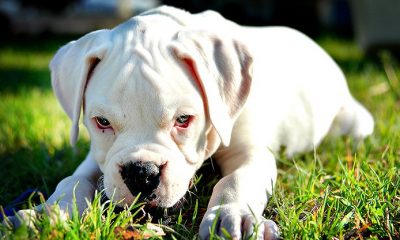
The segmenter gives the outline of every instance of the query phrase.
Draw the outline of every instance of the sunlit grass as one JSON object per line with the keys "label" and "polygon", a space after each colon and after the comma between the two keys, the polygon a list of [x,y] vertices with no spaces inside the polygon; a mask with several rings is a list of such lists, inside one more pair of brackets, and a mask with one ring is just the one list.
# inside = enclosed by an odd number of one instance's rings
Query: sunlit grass
{"label": "sunlit grass", "polygon": [[0,204],[5,205],[22,192],[29,188],[37,188],[49,194],[53,190],[57,182],[67,175],[71,173],[85,153],[86,141],[79,142],[81,151],[75,152],[68,146],[70,122],[52,93],[48,67],[48,63],[61,42],[55,43],[54,38],[47,42],[39,39],[26,44],[24,40],[18,40],[0,47],[0,177],[1,184],[0,191]]}
{"label": "sunlit grass", "polygon": [[0,52],[0,65],[2,69],[23,68],[30,70],[30,69],[35,70],[46,70],[49,62],[53,54],[49,52],[50,53],[45,53],[38,51],[29,52],[25,51],[18,51],[18,49],[5,49]]}
{"label": "sunlit grass", "polygon": [[49,90],[32,89],[32,90],[23,94],[23,96],[5,93],[0,96],[0,110],[3,114],[0,115],[0,121],[9,123],[0,125],[0,141],[2,144],[0,147],[0,154],[12,150],[16,151],[20,148],[28,148],[40,142],[54,148],[60,148],[68,139],[69,130],[70,125],[66,116],[62,111],[54,98],[53,93]]}
{"label": "sunlit grass", "polygon": [[[379,239],[383,238],[394,239],[400,238],[400,103],[397,92],[391,85],[400,86],[398,79],[400,75],[398,61],[386,54],[375,60],[367,59],[352,41],[340,38],[324,37],[318,41],[335,59],[345,72],[350,87],[355,97],[371,111],[376,121],[374,135],[359,144],[349,138],[326,139],[316,151],[288,159],[283,154],[278,158],[279,174],[274,194],[266,209],[265,217],[274,219],[280,227],[283,239],[360,239],[364,238]],[[86,132],[81,136],[77,149],[73,150],[68,144],[70,121],[61,109],[52,93],[47,65],[56,49],[68,40],[49,39],[37,40],[29,44],[21,42],[11,43],[0,48],[0,177],[0,205],[4,206],[26,189],[34,186],[47,193],[52,193],[57,182],[70,174],[84,157],[88,149],[88,138]],[[73,217],[67,223],[53,226],[43,216],[40,232],[33,233],[24,228],[12,231],[3,227],[0,232],[10,238],[48,238],[57,239],[122,238],[118,235],[133,225],[142,232],[146,231],[146,219],[127,211],[113,212],[113,205],[102,205],[97,197],[83,218]],[[160,224],[168,235],[155,238],[178,239],[195,239],[201,219],[213,186],[217,180],[210,163],[200,171],[194,192],[180,211],[157,218],[153,217],[152,221]],[[139,204],[135,209],[141,209]]]}
{"label": "sunlit grass", "polygon": [[[385,238],[396,239],[400,237],[400,180],[399,176],[400,160],[400,101],[387,85],[388,80],[381,61],[366,60],[362,54],[352,42],[325,38],[320,41],[323,47],[328,50],[343,68],[348,78],[349,85],[354,95],[373,113],[376,123],[375,134],[362,143],[357,144],[351,139],[328,139],[313,153],[288,159],[283,156],[279,160],[280,174],[274,197],[267,212],[275,216],[281,228],[284,239],[344,239],[368,237],[375,239]],[[389,63],[393,67],[399,77],[398,63],[391,57]]]}
{"label": "sunlit grass", "polygon": [[[292,163],[286,159],[282,160],[281,181],[278,182],[272,205],[277,212],[277,219],[286,238],[322,239],[330,239],[335,237],[347,239],[351,237],[363,236],[373,236],[378,237],[399,235],[400,213],[399,196],[400,190],[398,148],[374,150],[370,141],[357,147],[357,151],[352,150],[353,141],[347,140],[345,144],[325,145],[316,153],[315,157],[311,155],[306,155],[306,161],[295,158]],[[400,138],[395,136],[398,142]]]}

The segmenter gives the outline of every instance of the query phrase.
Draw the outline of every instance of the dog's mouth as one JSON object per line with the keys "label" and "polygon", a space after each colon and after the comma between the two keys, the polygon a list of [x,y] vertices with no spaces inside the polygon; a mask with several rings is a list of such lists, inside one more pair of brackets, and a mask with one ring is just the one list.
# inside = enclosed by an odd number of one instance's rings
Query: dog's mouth
{"label": "dog's mouth", "polygon": [[[193,194],[190,190],[194,185],[194,179],[192,178],[189,183],[188,189],[183,197],[176,202],[173,206],[169,207],[161,207],[156,204],[157,195],[154,192],[146,196],[139,194],[137,199],[131,204],[137,204],[144,203],[142,209],[146,214],[151,216],[155,218],[167,218],[170,214],[174,214],[182,208],[187,204],[189,204]],[[101,204],[109,204],[111,200],[108,197],[105,192],[105,188],[103,179],[105,178],[103,174],[99,179],[97,184],[97,188],[101,195]],[[130,207],[128,205],[124,207],[115,204],[114,212],[118,213]]]}

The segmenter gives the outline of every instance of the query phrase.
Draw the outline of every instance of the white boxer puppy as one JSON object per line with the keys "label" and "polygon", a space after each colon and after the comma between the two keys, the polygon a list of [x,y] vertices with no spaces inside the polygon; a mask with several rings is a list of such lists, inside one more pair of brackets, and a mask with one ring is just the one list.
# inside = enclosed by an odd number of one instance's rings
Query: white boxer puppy
{"label": "white boxer puppy", "polygon": [[122,205],[130,204],[139,193],[150,205],[168,208],[178,203],[188,190],[192,178],[205,159],[211,157],[220,166],[223,176],[215,186],[206,212],[200,227],[200,238],[208,239],[213,222],[217,220],[217,234],[224,228],[236,239],[251,234],[258,223],[258,238],[267,239],[276,237],[275,225],[261,217],[276,180],[277,172],[274,154],[284,145],[288,155],[311,150],[319,144],[324,136],[331,132],[337,135],[346,134],[361,139],[372,133],[374,123],[371,114],[351,96],[343,74],[337,65],[316,43],[297,31],[282,27],[242,27],[211,11],[195,14],[165,6],[141,14],[110,30],[101,30],[90,33],[60,49],[50,64],[53,88],[63,108],[72,120],[71,143],[76,142],[81,112],[84,124],[90,133],[91,147],[87,157],[73,174],[61,181],[47,203],[53,203],[61,198],[60,207],[67,214],[71,209],[73,189],[77,182],[76,195],[80,213],[86,208],[85,198],[92,199],[99,177],[103,175],[105,194]]}

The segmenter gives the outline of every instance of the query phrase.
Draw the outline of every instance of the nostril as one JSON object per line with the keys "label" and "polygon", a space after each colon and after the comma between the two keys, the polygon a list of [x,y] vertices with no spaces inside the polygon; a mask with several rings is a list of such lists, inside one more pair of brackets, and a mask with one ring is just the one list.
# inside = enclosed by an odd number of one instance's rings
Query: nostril
{"label": "nostril", "polygon": [[145,197],[153,192],[154,189],[159,185],[160,179],[159,180],[160,174],[160,170],[158,166],[153,163],[149,162],[135,161],[137,162],[130,162],[122,166],[120,172],[122,178],[124,182],[132,194],[135,195],[142,193],[142,197],[146,198]]}

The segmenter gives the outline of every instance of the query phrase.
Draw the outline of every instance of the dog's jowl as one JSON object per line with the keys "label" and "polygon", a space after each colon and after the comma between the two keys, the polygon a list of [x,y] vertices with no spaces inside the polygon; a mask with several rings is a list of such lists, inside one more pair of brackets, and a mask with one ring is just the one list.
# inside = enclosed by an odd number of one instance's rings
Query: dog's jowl
{"label": "dog's jowl", "polygon": [[50,64],[53,89],[64,110],[72,120],[71,143],[75,143],[78,136],[80,118],[89,132],[91,141],[90,151],[86,158],[72,175],[61,181],[47,203],[52,204],[61,198],[60,207],[66,215],[71,209],[73,190],[77,182],[76,194],[79,211],[83,212],[87,206],[85,198],[92,199],[99,177],[106,195],[121,205],[129,205],[140,192],[142,200],[153,206],[168,208],[177,204],[185,194],[197,169],[211,156],[220,167],[223,175],[215,186],[199,231],[200,238],[207,239],[214,222],[217,221],[217,234],[222,234],[223,227],[236,239],[257,229],[257,239],[272,239],[277,237],[278,231],[274,223],[261,217],[277,177],[274,155],[283,145],[288,155],[311,150],[328,134],[340,135],[348,134],[359,140],[372,133],[374,123],[371,114],[353,98],[348,89],[344,75],[336,64],[317,44],[301,33],[285,27],[242,27],[211,11],[195,14],[164,6],[141,14],[112,29],[92,32],[66,45],[59,50]]}

